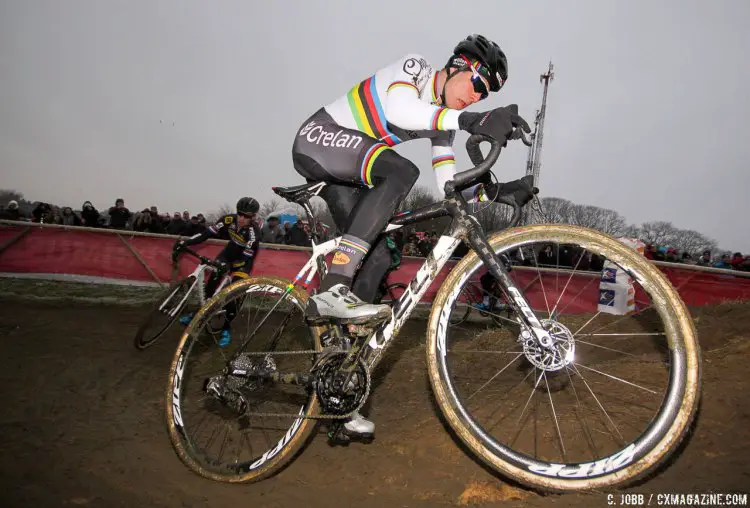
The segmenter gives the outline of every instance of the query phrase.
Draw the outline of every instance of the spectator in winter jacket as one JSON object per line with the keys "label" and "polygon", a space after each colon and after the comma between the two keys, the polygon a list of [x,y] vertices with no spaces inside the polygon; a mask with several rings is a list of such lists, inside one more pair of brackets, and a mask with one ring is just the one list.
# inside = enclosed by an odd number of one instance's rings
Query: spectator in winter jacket
{"label": "spectator in winter jacket", "polygon": [[26,218],[20,211],[17,201],[11,200],[8,204],[7,208],[0,213],[0,219],[10,220],[14,220],[18,221],[21,220],[25,220]]}
{"label": "spectator in winter jacket", "polygon": [[33,222],[42,223],[48,223],[52,222],[52,209],[50,205],[46,203],[39,202],[32,212]]}
{"label": "spectator in winter jacket", "polygon": [[147,230],[148,232],[158,234],[165,234],[166,228],[164,221],[158,212],[158,208],[155,206],[151,206],[149,211],[150,215],[149,226]]}
{"label": "spectator in winter jacket", "polygon": [[709,250],[705,250],[702,254],[702,255],[699,259],[697,264],[700,266],[711,266],[712,264],[711,251]]}
{"label": "spectator in winter jacket", "polygon": [[721,259],[713,263],[713,268],[731,269],[730,258],[729,254],[725,254],[721,256]]}
{"label": "spectator in winter jacket", "polygon": [[109,209],[109,214],[110,218],[109,225],[111,229],[126,229],[128,222],[132,215],[130,211],[125,207],[123,198],[118,198],[115,203],[115,206]]}
{"label": "spectator in winter jacket", "polygon": [[198,216],[191,216],[188,225],[184,228],[183,235],[186,236],[191,237],[195,235],[203,233],[206,229],[205,225],[200,223]]}
{"label": "spectator in winter jacket", "polygon": [[100,226],[100,214],[93,205],[90,201],[85,201],[82,206],[81,216],[83,225],[87,227],[91,227],[95,228]]}
{"label": "spectator in winter jacket", "polygon": [[142,232],[148,231],[150,226],[151,218],[150,209],[144,209],[134,215],[132,226],[133,231]]}
{"label": "spectator in winter jacket", "polygon": [[304,224],[299,220],[290,228],[288,240],[288,244],[292,245],[303,246],[310,246],[311,242],[309,237],[304,228]]}
{"label": "spectator in winter jacket", "polygon": [[284,242],[285,233],[280,224],[278,217],[271,216],[267,220],[265,225],[261,229],[261,242],[268,243],[280,244]]}
{"label": "spectator in winter jacket", "polygon": [[745,257],[739,252],[735,252],[732,257],[729,263],[733,269],[739,269],[742,264],[744,263],[745,259]]}
{"label": "spectator in winter jacket", "polygon": [[698,264],[697,263],[694,259],[693,261],[691,254],[689,252],[685,251],[684,253],[683,251],[681,262],[685,264],[694,265]]}
{"label": "spectator in winter jacket", "polygon": [[538,254],[537,263],[542,266],[546,265],[551,266],[556,265],[556,257],[553,251],[553,245],[546,245],[542,251]]}
{"label": "spectator in winter jacket", "polygon": [[70,207],[64,207],[62,211],[61,218],[61,224],[68,226],[81,226],[82,224],[81,220],[73,211]]}
{"label": "spectator in winter jacket", "polygon": [[179,212],[175,212],[172,219],[166,227],[166,233],[170,235],[182,235],[185,228],[187,224],[185,222],[182,218],[182,216]]}

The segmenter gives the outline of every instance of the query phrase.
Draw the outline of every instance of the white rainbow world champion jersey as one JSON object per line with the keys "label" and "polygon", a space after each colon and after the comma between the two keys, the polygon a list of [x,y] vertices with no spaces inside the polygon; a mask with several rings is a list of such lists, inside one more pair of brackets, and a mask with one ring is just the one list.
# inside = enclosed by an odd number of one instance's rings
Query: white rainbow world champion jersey
{"label": "white rainbow world champion jersey", "polygon": [[[455,155],[452,147],[460,111],[438,106],[437,73],[424,58],[416,54],[408,54],[396,62],[379,70],[373,75],[356,85],[346,94],[324,108],[338,125],[361,132],[390,146],[414,139],[429,138],[432,143],[432,164],[439,192],[443,196],[445,182],[451,179],[456,172]],[[475,198],[484,200],[481,186],[477,186]]]}

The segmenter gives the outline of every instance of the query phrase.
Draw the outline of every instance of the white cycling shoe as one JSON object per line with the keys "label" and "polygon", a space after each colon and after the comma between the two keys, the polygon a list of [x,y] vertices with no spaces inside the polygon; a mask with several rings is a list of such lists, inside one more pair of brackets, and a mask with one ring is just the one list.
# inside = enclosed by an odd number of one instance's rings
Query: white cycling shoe
{"label": "white cycling shoe", "polygon": [[351,419],[344,424],[344,429],[349,437],[356,437],[360,439],[373,439],[375,427],[374,423],[363,417],[359,412],[355,412],[352,416]]}

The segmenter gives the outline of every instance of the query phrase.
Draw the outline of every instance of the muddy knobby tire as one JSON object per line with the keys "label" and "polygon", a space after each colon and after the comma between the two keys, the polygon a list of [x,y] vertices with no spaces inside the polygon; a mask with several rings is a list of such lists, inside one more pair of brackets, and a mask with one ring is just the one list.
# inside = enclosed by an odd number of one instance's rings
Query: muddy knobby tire
{"label": "muddy knobby tire", "polygon": [[[468,277],[481,261],[473,251],[463,258],[449,274],[435,298],[428,324],[426,353],[430,382],[438,404],[449,426],[474,454],[496,472],[540,491],[563,492],[610,488],[630,483],[655,471],[674,452],[688,431],[699,403],[701,383],[701,355],[691,315],[677,292],[662,272],[635,250],[611,237],[590,229],[575,226],[546,224],[510,229],[493,235],[488,239],[495,253],[531,242],[555,242],[582,246],[622,266],[651,295],[655,308],[665,325],[665,333],[672,359],[669,388],[652,423],[631,445],[642,442],[629,460],[616,460],[618,455],[608,457],[612,465],[602,475],[577,474],[573,463],[565,472],[570,474],[541,474],[538,470],[553,471],[554,463],[538,461],[526,455],[513,457],[513,450],[491,438],[465,409],[456,394],[446,364],[446,337],[451,305]],[[536,471],[531,469],[527,460],[537,461]]]}

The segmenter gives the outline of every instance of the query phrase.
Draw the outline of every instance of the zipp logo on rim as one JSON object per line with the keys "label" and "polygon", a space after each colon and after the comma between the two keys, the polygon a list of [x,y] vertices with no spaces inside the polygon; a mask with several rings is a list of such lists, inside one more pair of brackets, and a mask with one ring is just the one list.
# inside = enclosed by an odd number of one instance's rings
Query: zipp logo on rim
{"label": "zipp logo on rim", "polygon": [[181,415],[180,404],[180,388],[185,365],[185,351],[179,357],[173,379],[172,401],[173,415],[173,420],[176,425],[182,428],[184,425]]}
{"label": "zipp logo on rim", "polygon": [[277,455],[292,439],[301,425],[303,420],[302,416],[304,415],[304,407],[299,411],[300,418],[297,418],[292,425],[277,443],[275,447],[267,451],[256,461],[249,466],[248,470],[253,470],[258,468],[264,464],[270,459]]}
{"label": "zipp logo on rim", "polygon": [[[257,292],[265,292],[278,294],[285,292],[281,288],[271,285],[253,284],[246,289],[246,294]],[[299,305],[298,300],[294,297],[288,294],[287,298],[291,300],[295,305]]]}
{"label": "zipp logo on rim", "polygon": [[620,469],[632,462],[635,454],[635,444],[630,444],[628,447],[613,455],[595,462],[579,464],[573,467],[567,466],[563,464],[546,464],[542,466],[529,466],[528,469],[533,472],[549,476],[569,478],[579,478],[597,476]]}

